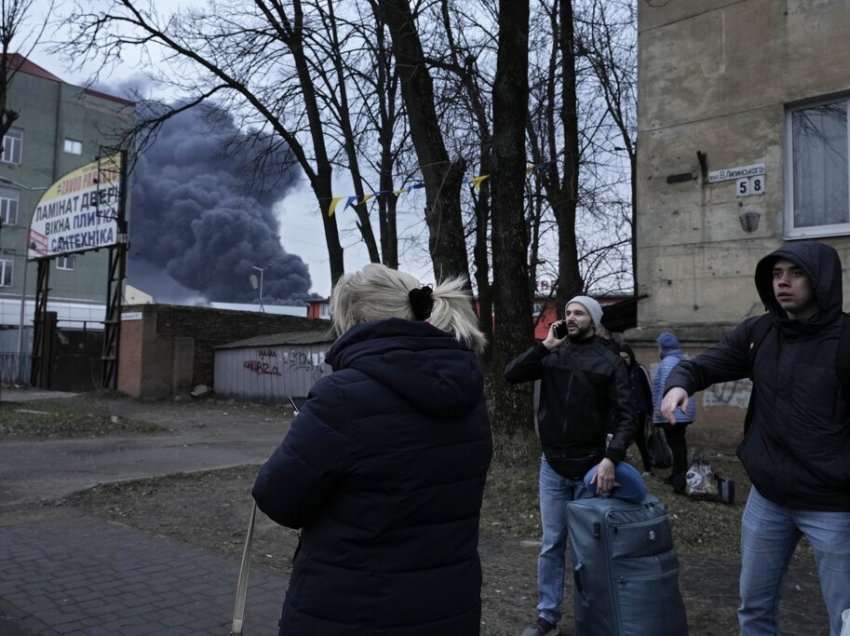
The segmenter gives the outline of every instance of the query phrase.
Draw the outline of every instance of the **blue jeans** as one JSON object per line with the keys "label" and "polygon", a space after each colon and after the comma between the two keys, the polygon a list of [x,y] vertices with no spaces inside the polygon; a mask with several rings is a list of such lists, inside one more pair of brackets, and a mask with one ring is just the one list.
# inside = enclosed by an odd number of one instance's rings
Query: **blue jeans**
{"label": "blue jeans", "polygon": [[541,461],[539,479],[539,492],[542,534],[542,543],[538,563],[538,588],[539,594],[538,615],[550,623],[557,624],[561,617],[561,610],[564,593],[565,580],[567,535],[567,503],[584,496],[587,490],[582,481],[565,478],[558,474],[543,457]]}
{"label": "blue jeans", "polygon": [[800,537],[805,536],[812,548],[816,559],[823,598],[828,611],[832,636],[839,636],[841,629],[841,612],[850,606],[850,512],[828,512],[790,509],[767,500],[753,487],[750,492],[742,520],[741,541],[742,562],[740,582],[741,605],[738,614],[741,636],[776,636],[778,632],[776,614],[779,601],[781,582]]}

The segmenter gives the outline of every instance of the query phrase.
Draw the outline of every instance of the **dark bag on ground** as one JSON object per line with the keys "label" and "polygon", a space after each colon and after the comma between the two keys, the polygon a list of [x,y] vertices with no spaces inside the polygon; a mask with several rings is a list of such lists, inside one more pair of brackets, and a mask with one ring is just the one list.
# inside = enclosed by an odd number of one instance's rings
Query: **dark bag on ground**
{"label": "dark bag on ground", "polygon": [[647,439],[647,449],[650,455],[652,461],[653,467],[662,468],[668,468],[672,466],[673,460],[673,454],[666,437],[666,434],[663,428],[659,426],[653,426],[651,431]]}
{"label": "dark bag on ground", "polygon": [[678,584],[678,562],[673,546],[671,526],[667,509],[656,497],[648,496],[640,505],[609,497],[595,497],[576,500],[568,504],[568,527],[575,585],[575,606],[576,636],[688,636],[687,617]]}

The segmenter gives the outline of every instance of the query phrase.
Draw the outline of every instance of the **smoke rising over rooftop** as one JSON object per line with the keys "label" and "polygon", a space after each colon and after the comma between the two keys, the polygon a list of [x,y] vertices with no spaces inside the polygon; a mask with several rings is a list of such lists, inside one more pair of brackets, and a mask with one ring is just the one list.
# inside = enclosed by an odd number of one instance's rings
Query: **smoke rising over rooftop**
{"label": "smoke rising over rooftop", "polygon": [[[298,175],[284,147],[273,147],[271,139],[249,137],[238,129],[229,114],[214,106],[204,104],[174,116],[164,124],[154,142],[141,152],[131,177],[129,277],[131,284],[153,295],[158,300],[188,300],[199,294],[211,301],[252,302],[258,293],[251,288],[249,278],[254,266],[265,268],[263,294],[266,301],[303,299],[311,285],[308,268],[299,256],[285,252],[279,240],[279,224],[271,208],[293,185]],[[142,115],[163,107],[148,101],[138,105]],[[263,158],[261,171],[255,168]]]}

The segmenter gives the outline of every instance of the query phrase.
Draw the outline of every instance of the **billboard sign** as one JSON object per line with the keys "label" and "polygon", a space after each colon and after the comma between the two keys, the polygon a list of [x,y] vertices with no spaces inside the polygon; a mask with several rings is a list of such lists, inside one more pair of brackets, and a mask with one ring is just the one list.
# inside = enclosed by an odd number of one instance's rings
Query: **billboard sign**
{"label": "billboard sign", "polygon": [[117,220],[121,203],[122,156],[120,152],[85,165],[67,174],[53,184],[40,199],[33,214],[28,235],[28,258],[32,260],[43,259],[65,254],[79,253],[111,246],[120,241]]}

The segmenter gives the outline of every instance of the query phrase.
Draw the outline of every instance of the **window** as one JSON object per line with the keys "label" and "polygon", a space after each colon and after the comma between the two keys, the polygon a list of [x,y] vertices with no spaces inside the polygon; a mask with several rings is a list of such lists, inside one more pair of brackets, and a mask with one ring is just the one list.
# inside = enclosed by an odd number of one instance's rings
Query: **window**
{"label": "window", "polygon": [[3,225],[12,225],[17,224],[18,220],[19,194],[18,190],[0,187],[0,219]]}
{"label": "window", "polygon": [[850,102],[847,98],[793,109],[788,112],[787,123],[788,153],[786,161],[786,214],[785,235],[790,238],[850,234],[850,168],[848,164],[848,147],[850,140],[848,133],[848,106]]}
{"label": "window", "polygon": [[13,261],[10,259],[0,259],[0,287],[7,287],[12,286],[13,282],[12,271],[13,273]]}
{"label": "window", "polygon": [[5,163],[20,164],[21,160],[23,139],[23,131],[18,128],[11,128],[2,139],[2,156],[0,156],[0,161]]}
{"label": "window", "polygon": [[76,256],[74,254],[58,256],[56,262],[56,266],[58,270],[69,271],[73,271],[75,268],[76,260]]}
{"label": "window", "polygon": [[78,155],[82,155],[82,143],[83,142],[67,138],[64,141],[64,152],[68,154]]}

